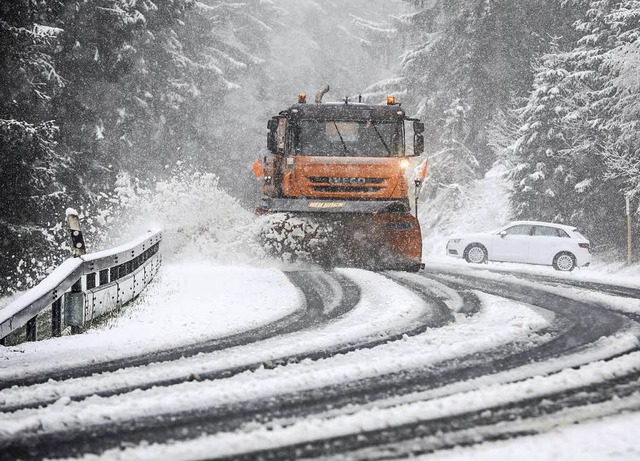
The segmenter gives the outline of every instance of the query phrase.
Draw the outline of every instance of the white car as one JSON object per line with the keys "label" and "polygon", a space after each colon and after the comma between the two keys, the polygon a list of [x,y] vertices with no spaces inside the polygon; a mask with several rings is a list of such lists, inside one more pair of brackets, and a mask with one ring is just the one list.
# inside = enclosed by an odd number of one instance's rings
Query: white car
{"label": "white car", "polygon": [[512,262],[532,264],[549,265],[560,271],[570,271],[577,267],[587,266],[591,263],[590,242],[579,233],[575,227],[551,223],[531,221],[517,221],[491,232],[470,234],[455,236],[448,241],[446,248],[447,254],[454,257],[462,258],[471,263],[481,263],[489,261]]}

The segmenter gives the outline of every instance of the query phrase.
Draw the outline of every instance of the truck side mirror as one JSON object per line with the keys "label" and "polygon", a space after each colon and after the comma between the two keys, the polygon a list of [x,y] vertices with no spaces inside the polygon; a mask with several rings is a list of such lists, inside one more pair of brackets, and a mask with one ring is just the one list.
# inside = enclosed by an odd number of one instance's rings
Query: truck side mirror
{"label": "truck side mirror", "polygon": [[418,121],[414,121],[413,125],[414,135],[414,156],[420,156],[424,151],[424,134],[423,136],[424,128],[424,123]]}
{"label": "truck side mirror", "polygon": [[277,152],[277,137],[278,119],[270,119],[267,124],[267,127],[269,131],[267,137],[267,148],[271,153],[276,154]]}

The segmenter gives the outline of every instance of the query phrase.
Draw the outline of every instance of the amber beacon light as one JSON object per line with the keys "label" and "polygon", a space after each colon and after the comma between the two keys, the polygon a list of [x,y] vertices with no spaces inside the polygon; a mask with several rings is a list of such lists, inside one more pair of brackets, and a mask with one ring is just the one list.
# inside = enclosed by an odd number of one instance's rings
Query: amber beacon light
{"label": "amber beacon light", "polygon": [[387,96],[387,105],[394,105],[396,102],[395,96],[389,96],[391,95]]}
{"label": "amber beacon light", "polygon": [[302,104],[306,103],[306,99],[307,97],[305,93],[300,93],[298,96],[298,103]]}

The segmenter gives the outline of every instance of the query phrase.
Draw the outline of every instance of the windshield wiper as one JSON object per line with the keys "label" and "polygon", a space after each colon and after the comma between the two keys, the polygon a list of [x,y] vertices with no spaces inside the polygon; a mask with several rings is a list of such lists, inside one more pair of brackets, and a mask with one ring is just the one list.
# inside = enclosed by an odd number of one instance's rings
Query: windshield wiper
{"label": "windshield wiper", "polygon": [[345,153],[348,155],[350,154],[342,136],[335,121],[332,121],[335,127],[340,139],[342,144],[344,148]]}
{"label": "windshield wiper", "polygon": [[384,139],[378,130],[375,123],[372,121],[370,122],[379,138],[381,141],[387,152],[389,157],[393,156],[392,155],[392,154]]}

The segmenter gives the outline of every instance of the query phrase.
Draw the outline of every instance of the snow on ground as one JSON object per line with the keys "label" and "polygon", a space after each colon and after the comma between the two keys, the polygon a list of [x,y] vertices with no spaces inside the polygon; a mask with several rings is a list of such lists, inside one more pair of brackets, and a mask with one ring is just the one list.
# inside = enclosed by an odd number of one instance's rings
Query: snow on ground
{"label": "snow on ground", "polygon": [[[112,419],[150,412],[184,410],[201,404],[203,395],[210,404],[240,402],[248,396],[267,398],[290,389],[311,388],[389,371],[396,367],[415,366],[438,362],[451,356],[500,344],[499,331],[514,328],[502,341],[524,336],[548,324],[541,316],[525,306],[521,307],[487,295],[482,295],[483,307],[481,313],[463,322],[430,331],[418,337],[409,337],[371,350],[357,351],[327,360],[307,361],[286,367],[286,377],[281,375],[282,370],[260,370],[217,381],[213,388],[209,383],[186,383],[175,387],[169,399],[165,392],[160,406],[154,390],[136,393],[133,400],[128,399],[118,404],[109,399],[92,398],[80,403],[68,402],[62,389],[60,403],[66,410],[61,413],[57,404],[44,410],[26,410],[12,414],[3,424],[5,433],[32,427],[40,427],[45,430],[76,424],[84,425]],[[613,367],[638,367],[636,353],[623,361],[614,361],[562,372],[549,378],[537,377],[520,384],[505,384],[503,379],[486,379],[461,388],[444,389],[437,395],[407,397],[405,403],[390,402],[388,407],[362,409],[353,414],[307,420],[280,427],[246,429],[247,432],[219,435],[172,445],[154,445],[107,452],[103,459],[169,459],[173,457],[197,459],[215,454],[239,452],[250,443],[253,448],[266,447],[366,429],[372,429],[389,421],[412,421],[444,411],[448,414],[454,409],[467,410],[471,405],[496,403],[502,396],[523,393],[527,395],[547,389],[582,384],[607,372],[602,366]],[[409,321],[422,312],[423,306],[406,294],[399,296],[397,285],[380,283],[385,279],[377,275],[355,270],[346,270],[345,275],[355,279],[363,289],[363,302],[354,311],[354,317],[342,319],[330,324],[319,334],[286,338],[279,344],[271,344],[276,354],[285,353],[287,344],[295,350],[312,337],[319,340],[310,347],[331,345],[339,338],[346,342],[368,331],[366,314],[376,319],[381,312],[368,312],[370,308],[386,311],[390,303],[400,306],[407,304],[415,306],[403,314],[393,311],[378,323],[390,329],[389,319],[407,317],[404,321]],[[510,443],[508,453],[524,459],[531,446],[525,443],[520,447],[517,440]],[[225,280],[236,279],[246,280],[251,272],[264,275],[262,270],[236,268]],[[594,345],[594,352],[599,350],[607,356],[620,343],[605,344],[608,340],[603,338],[604,344]],[[251,286],[259,292],[269,286],[271,281],[257,276]],[[353,335],[347,334],[341,327],[341,321],[364,329]],[[486,391],[487,385],[496,388],[489,401],[485,394],[473,394],[479,386]],[[245,350],[239,348],[237,357],[251,356],[261,349]],[[120,326],[126,327],[126,322],[118,320],[111,325],[111,332],[116,334]],[[149,293],[162,287],[163,294],[173,289],[161,284]],[[630,348],[636,337],[622,341]],[[199,272],[209,272],[215,268],[197,267]],[[225,282],[219,288],[224,291],[233,286]],[[246,298],[235,293],[232,297],[233,301]],[[482,450],[492,450],[492,444],[484,444]],[[499,279],[500,275],[488,273],[486,277]],[[546,435],[540,435],[537,440],[544,444]],[[151,299],[162,298],[162,293],[156,293]],[[468,339],[464,342],[456,341],[461,335]],[[202,283],[202,279],[195,279],[192,286]],[[567,363],[558,363],[557,367],[571,366]],[[184,362],[192,371],[198,368]],[[541,374],[550,373],[552,369],[541,370]],[[68,340],[81,340],[82,336],[76,336]],[[631,419],[616,424],[634,423]],[[458,452],[449,452],[454,460]],[[234,365],[233,359],[224,365]],[[241,314],[234,320],[242,321]],[[528,322],[522,318],[530,315]]]}
{"label": "snow on ground", "polygon": [[[362,289],[362,301],[352,312],[318,330],[297,333],[263,342],[165,364],[156,365],[59,383],[51,382],[50,391],[42,387],[3,390],[1,395],[5,403],[14,403],[55,392],[60,399],[57,404],[38,410],[22,410],[2,418],[2,433],[32,429],[48,431],[77,424],[84,426],[129,417],[200,408],[204,404],[219,405],[319,387],[418,366],[431,365],[476,350],[487,349],[512,340],[545,341],[534,333],[547,325],[553,316],[527,306],[479,293],[483,306],[480,313],[447,326],[374,348],[351,352],[328,360],[306,361],[281,369],[247,372],[225,380],[185,383],[166,389],[137,392],[128,397],[115,399],[94,397],[82,402],[70,402],[68,396],[79,390],[104,389],[114,385],[130,384],[176,373],[195,372],[240,365],[248,361],[271,360],[286,354],[350,343],[362,337],[394,333],[427,313],[423,302],[410,292],[379,275],[360,270],[343,270],[344,275],[354,279]],[[226,268],[198,264],[186,265],[168,265],[155,285],[122,316],[87,334],[20,346],[26,352],[14,354],[36,371],[65,351],[80,351],[84,348],[117,347],[117,342],[108,342],[109,337],[129,340],[134,327],[142,329],[135,336],[155,341],[156,328],[164,341],[175,326],[189,336],[211,330],[202,327],[209,316],[223,319],[225,332],[246,328],[245,319],[261,315],[259,306],[282,307],[281,296],[288,291],[290,313],[301,305],[299,296],[282,273],[274,269]],[[335,432],[337,427],[350,431],[393,418],[413,418],[427,410],[421,406],[425,399],[447,399],[453,393],[468,395],[480,387],[495,386],[497,396],[505,393],[504,383],[532,373],[530,369],[522,369],[472,382],[459,384],[428,395],[408,396],[400,401],[380,402],[373,408],[365,408],[353,415],[340,415],[289,425],[262,433],[262,429],[253,429],[243,435],[225,434],[171,446],[165,459],[189,453],[195,459],[214,445],[231,451],[257,439],[262,446],[288,441],[309,440]],[[598,354],[611,355],[615,348],[632,348],[636,341],[634,334],[623,337],[605,338],[587,354],[538,365],[541,375],[598,358]],[[136,447],[121,453],[107,452],[105,459],[153,458],[168,446],[153,446],[146,448]],[[175,311],[176,304],[194,310],[200,320],[190,324],[184,311]],[[604,372],[597,364],[578,378],[581,383]],[[441,284],[413,275],[407,276],[420,278],[432,289],[446,292]],[[59,346],[52,352],[44,345],[68,341],[77,345]],[[504,275],[481,271],[487,279],[499,281]],[[478,267],[464,264],[459,268],[476,272]],[[566,372],[561,383],[576,382]],[[460,408],[468,408],[472,400],[459,402]],[[216,300],[217,309],[210,309],[210,300]],[[154,327],[145,325],[152,314]],[[543,381],[534,381],[528,392]],[[256,292],[246,294],[247,285]],[[452,309],[460,301],[453,298]],[[108,352],[118,355],[117,349]]]}
{"label": "snow on ground", "polygon": [[114,317],[80,335],[55,338],[0,349],[0,378],[34,375],[57,369],[62,362],[67,367],[91,362],[112,360],[151,351],[195,343],[249,330],[274,321],[304,308],[304,298],[282,272],[276,269],[240,267],[218,267],[203,263],[165,265],[151,286],[141,294],[139,298]]}
{"label": "snow on ground", "polygon": [[474,446],[469,448],[459,448],[427,456],[415,458],[426,461],[499,461],[525,460],[548,461],[573,461],[636,460],[640,459],[640,447],[636,430],[640,425],[640,413],[635,412],[587,422],[577,425],[571,425],[555,428],[547,433]]}
{"label": "snow on ground", "polygon": [[[533,398],[554,391],[579,387],[592,382],[598,382],[604,376],[612,377],[629,369],[640,370],[640,352],[616,359],[589,364],[576,370],[568,369],[547,377],[535,377],[519,382],[492,386],[431,400],[400,405],[389,408],[372,408],[330,418],[311,416],[284,426],[273,424],[231,433],[220,433],[184,442],[174,442],[169,445],[159,444],[143,445],[131,448],[111,450],[104,453],[99,459],[205,459],[238,455],[247,451],[247,447],[256,450],[273,448],[284,445],[303,443],[365,431],[382,430],[386,428],[481,410],[495,405],[506,404],[515,399]],[[94,455],[88,455],[83,459],[96,459]]]}

